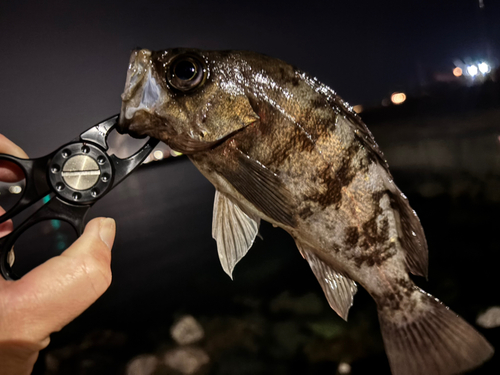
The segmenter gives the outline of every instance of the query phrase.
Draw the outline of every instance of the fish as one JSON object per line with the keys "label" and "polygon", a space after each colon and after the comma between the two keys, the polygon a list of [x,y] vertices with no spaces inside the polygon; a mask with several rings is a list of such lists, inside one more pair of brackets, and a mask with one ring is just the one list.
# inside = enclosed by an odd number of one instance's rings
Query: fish
{"label": "fish", "polygon": [[407,198],[395,184],[384,155],[364,122],[336,92],[301,70],[279,59],[248,51],[203,51],[195,49],[176,48],[158,51],[139,49],[132,52],[128,68],[119,122],[120,130],[160,139],[177,152],[186,154],[198,169],[215,186],[212,233],[223,269],[231,278],[235,266],[247,253],[259,232],[261,219],[283,229],[292,236],[302,257],[307,261],[322,288],[330,307],[346,321],[358,284],[366,289],[376,303],[383,341],[393,375],[456,374],[477,367],[493,355],[494,349],[480,333],[441,302],[415,285],[409,274],[427,277],[428,249],[422,225]]}

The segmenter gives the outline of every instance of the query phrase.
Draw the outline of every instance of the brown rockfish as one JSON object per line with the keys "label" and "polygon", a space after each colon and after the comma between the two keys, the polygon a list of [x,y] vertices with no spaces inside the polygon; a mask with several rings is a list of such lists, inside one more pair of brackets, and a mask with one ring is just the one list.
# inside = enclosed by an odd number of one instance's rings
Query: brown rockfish
{"label": "brown rockfish", "polygon": [[247,252],[256,237],[261,218],[283,229],[294,238],[301,254],[308,262],[319,282],[330,305],[345,320],[359,282],[376,301],[385,346],[393,374],[450,374],[465,371],[479,365],[493,355],[493,348],[479,333],[435,298],[414,285],[408,274],[427,276],[428,260],[426,240],[419,219],[395,184],[383,155],[365,124],[333,90],[283,61],[251,52],[170,49],[156,52],[137,50],[132,53],[126,81],[120,123],[124,130],[157,138],[167,143],[173,150],[186,154],[201,172],[216,188],[212,229],[223,269],[231,276],[234,266]]}

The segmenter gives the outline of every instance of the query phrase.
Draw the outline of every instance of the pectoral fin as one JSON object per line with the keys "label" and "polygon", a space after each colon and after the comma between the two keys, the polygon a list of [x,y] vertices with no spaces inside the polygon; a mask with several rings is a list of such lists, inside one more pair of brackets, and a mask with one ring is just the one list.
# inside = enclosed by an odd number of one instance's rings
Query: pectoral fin
{"label": "pectoral fin", "polygon": [[259,230],[260,219],[251,217],[244,212],[228,198],[217,190],[215,195],[213,215],[212,232],[212,237],[216,240],[219,257],[222,266],[225,272],[232,278],[232,273],[235,266],[246,254],[252,245]]}
{"label": "pectoral fin", "polygon": [[222,168],[216,165],[214,167],[238,192],[258,209],[275,221],[291,227],[296,227],[296,220],[294,213],[296,210],[296,204],[292,194],[281,180],[281,178],[259,162],[251,158],[235,147],[234,149],[229,148],[227,152],[232,152],[231,157],[233,164],[228,167]]}
{"label": "pectoral fin", "polygon": [[312,250],[300,245],[297,243],[298,248],[303,256],[308,262],[311,268],[320,284],[331,307],[340,317],[347,321],[348,312],[353,303],[353,297],[357,290],[357,286],[355,282],[347,276],[340,272],[335,271],[334,269],[319,258]]}

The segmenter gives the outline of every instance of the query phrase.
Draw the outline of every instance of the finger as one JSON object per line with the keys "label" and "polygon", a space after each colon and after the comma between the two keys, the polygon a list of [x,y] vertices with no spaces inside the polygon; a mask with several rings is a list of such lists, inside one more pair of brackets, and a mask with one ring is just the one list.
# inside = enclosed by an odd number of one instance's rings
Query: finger
{"label": "finger", "polygon": [[28,155],[18,146],[7,138],[4,135],[0,134],[0,153],[8,154],[11,155],[24,159],[28,159]]}
{"label": "finger", "polygon": [[16,164],[10,161],[0,160],[0,181],[7,182],[17,182],[25,179],[25,175],[22,169]]}
{"label": "finger", "polygon": [[12,232],[13,228],[13,225],[12,220],[8,220],[0,224],[0,238],[1,238]]}
{"label": "finger", "polygon": [[[13,231],[13,225],[12,220],[7,220],[7,221],[0,224],[0,238],[1,238]],[[2,216],[6,212],[1,206],[0,209],[0,216]]]}
{"label": "finger", "polygon": [[110,263],[111,259],[111,249],[115,234],[115,223],[113,219],[98,218],[89,222],[82,236],[60,256],[52,258],[28,273],[9,288],[9,302],[17,312],[16,316],[19,321],[14,323],[18,334],[23,334],[22,340],[28,338],[34,342],[46,339],[51,333],[59,330],[79,315],[100,297],[109,286],[111,281]]}
{"label": "finger", "polygon": [[20,342],[0,342],[0,375],[32,375],[33,367],[38,357],[39,349],[33,348],[31,344]]}
{"label": "finger", "polygon": [[[11,162],[4,161],[0,161],[0,181],[11,182],[15,182],[24,179],[24,174],[18,166]],[[26,153],[18,146],[7,138],[4,135],[0,134],[0,153],[12,155],[19,158],[27,159],[28,157]]]}

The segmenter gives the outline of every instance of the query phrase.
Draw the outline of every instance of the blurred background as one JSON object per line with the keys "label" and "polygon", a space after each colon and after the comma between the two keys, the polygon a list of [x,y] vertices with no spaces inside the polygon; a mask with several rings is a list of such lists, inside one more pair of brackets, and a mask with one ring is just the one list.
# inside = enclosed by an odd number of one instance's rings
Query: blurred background
{"label": "blurred background", "polygon": [[[500,2],[491,0],[394,1],[376,2],[366,0],[317,2],[265,1],[240,2],[226,1],[89,1],[81,2],[47,1],[0,2],[0,132],[18,144],[32,157],[43,156],[105,118],[119,112],[130,51],[135,48],[161,49],[175,47],[252,50],[283,59],[318,78],[348,101],[368,125],[387,158],[396,181],[420,217],[428,239],[430,258],[429,281],[415,277],[416,284],[434,295],[475,326],[499,351],[500,337],[499,251],[500,167]],[[90,216],[111,216],[117,220],[118,233],[113,252],[114,279],[109,291],[86,312],[52,337],[51,345],[41,353],[33,374],[131,374],[342,374],[389,373],[374,303],[364,290],[358,291],[347,324],[330,310],[315,278],[286,233],[265,223],[261,227],[262,236],[236,268],[232,282],[222,270],[211,234],[213,188],[185,157],[171,158],[164,145],[154,157],[158,162],[146,164],[92,208]],[[498,355],[472,374],[500,373]]]}

